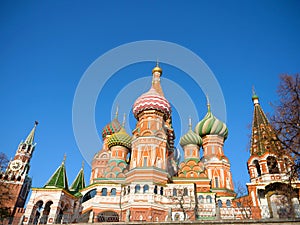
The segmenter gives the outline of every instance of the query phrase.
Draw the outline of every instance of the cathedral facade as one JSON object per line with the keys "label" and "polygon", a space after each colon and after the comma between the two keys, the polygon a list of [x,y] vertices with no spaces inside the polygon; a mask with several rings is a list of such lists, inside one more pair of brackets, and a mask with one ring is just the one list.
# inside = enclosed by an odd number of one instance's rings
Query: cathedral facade
{"label": "cathedral facade", "polygon": [[[83,166],[72,184],[68,186],[65,168],[65,159],[42,188],[33,188],[31,196],[22,219],[24,224],[39,223],[45,224],[78,222],[155,221],[211,220],[216,219],[241,219],[246,218],[250,219],[271,218],[291,218],[300,217],[299,204],[299,195],[300,183],[297,179],[291,180],[288,175],[293,163],[292,157],[277,154],[281,151],[279,142],[260,106],[256,95],[253,96],[254,110],[250,155],[247,165],[251,181],[247,185],[249,194],[242,197],[237,197],[234,188],[230,167],[230,162],[224,153],[223,146],[228,134],[227,125],[214,116],[207,102],[207,113],[203,119],[197,122],[193,129],[190,119],[188,132],[179,138],[184,156],[180,158],[179,150],[174,147],[175,133],[172,126],[172,112],[170,103],[164,96],[160,81],[162,70],[158,65],[152,71],[152,84],[148,91],[140,96],[134,103],[132,109],[137,124],[130,135],[124,128],[124,124],[119,121],[117,112],[114,119],[102,129],[103,146],[101,150],[96,153],[93,159],[89,186],[85,185]],[[284,190],[288,189],[291,194],[287,195]]]}

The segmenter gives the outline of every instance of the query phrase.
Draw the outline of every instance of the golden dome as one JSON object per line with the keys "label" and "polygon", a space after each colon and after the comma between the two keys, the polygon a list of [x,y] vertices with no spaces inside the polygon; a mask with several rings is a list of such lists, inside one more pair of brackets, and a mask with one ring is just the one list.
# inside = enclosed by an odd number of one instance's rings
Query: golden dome
{"label": "golden dome", "polygon": [[152,70],[152,74],[156,72],[160,72],[158,73],[162,74],[162,70],[157,64],[156,67],[155,66]]}

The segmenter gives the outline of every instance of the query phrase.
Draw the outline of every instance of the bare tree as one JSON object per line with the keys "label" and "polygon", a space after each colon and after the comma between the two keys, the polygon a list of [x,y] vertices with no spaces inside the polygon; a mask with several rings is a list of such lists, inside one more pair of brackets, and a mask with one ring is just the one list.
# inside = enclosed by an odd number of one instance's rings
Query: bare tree
{"label": "bare tree", "polygon": [[4,173],[7,166],[8,162],[7,156],[2,152],[0,152],[0,177],[1,175],[0,182],[0,221],[10,216],[10,208],[8,207],[6,207],[6,203],[11,200],[11,195],[10,190],[11,190],[8,184],[8,183],[5,182],[4,178],[5,174]]}
{"label": "bare tree", "polygon": [[280,83],[277,90],[279,100],[273,104],[274,110],[274,114],[271,118],[271,122],[277,132],[278,137],[281,142],[284,152],[290,155],[294,158],[295,162],[294,169],[290,172],[294,173],[291,177],[295,174],[300,175],[300,73],[295,75],[280,75]]}
{"label": "bare tree", "polygon": [[239,181],[236,185],[235,183],[235,191],[237,195],[236,199],[233,201],[237,208],[239,208],[241,215],[242,218],[245,219],[251,219],[252,217],[252,212],[253,204],[252,200],[248,194],[247,188],[242,184]]}
{"label": "bare tree", "polygon": [[2,171],[3,173],[6,168],[9,161],[8,160],[7,156],[4,154],[6,153],[0,152],[0,174]]}

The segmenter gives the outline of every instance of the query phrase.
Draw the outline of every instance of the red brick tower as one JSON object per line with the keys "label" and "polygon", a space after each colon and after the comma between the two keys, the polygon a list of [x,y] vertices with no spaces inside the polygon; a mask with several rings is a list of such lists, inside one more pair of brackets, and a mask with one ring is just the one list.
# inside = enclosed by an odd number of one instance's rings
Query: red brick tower
{"label": "red brick tower", "polygon": [[34,141],[35,132],[38,122],[36,122],[33,128],[25,140],[20,143],[13,159],[9,163],[7,168],[5,172],[0,175],[1,188],[0,193],[3,194],[2,192],[6,192],[10,193],[6,195],[6,199],[1,203],[3,207],[8,207],[12,216],[16,216],[17,213],[22,211],[31,187],[32,179],[28,175],[30,167],[30,161],[34,151],[36,145]]}

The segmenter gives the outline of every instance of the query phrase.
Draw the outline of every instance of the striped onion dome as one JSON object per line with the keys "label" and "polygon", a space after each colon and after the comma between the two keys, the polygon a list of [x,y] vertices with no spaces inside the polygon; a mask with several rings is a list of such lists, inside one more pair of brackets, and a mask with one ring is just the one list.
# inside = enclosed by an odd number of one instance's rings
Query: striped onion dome
{"label": "striped onion dome", "polygon": [[208,135],[217,135],[223,137],[226,139],[228,135],[228,130],[226,124],[221,121],[215,117],[212,113],[210,109],[210,107],[208,104],[208,111],[204,118],[197,124],[194,131],[202,137]]}
{"label": "striped onion dome", "polygon": [[121,127],[122,127],[120,123],[117,118],[116,116],[115,118],[102,129],[102,138],[104,139],[107,135],[111,135],[119,131],[120,131]]}
{"label": "striped onion dome", "polygon": [[163,95],[160,95],[154,87],[151,87],[149,91],[141,95],[135,102],[133,106],[133,113],[136,119],[137,117],[138,119],[138,115],[142,112],[146,110],[155,110],[159,111],[163,113],[165,119],[169,118],[171,114],[171,108],[170,104]]}
{"label": "striped onion dome", "polygon": [[186,134],[181,137],[180,142],[181,147],[185,146],[189,144],[192,144],[200,146],[202,145],[202,140],[200,136],[190,129]]}
{"label": "striped onion dome", "polygon": [[128,135],[126,131],[122,126],[119,132],[115,133],[108,138],[108,142],[107,143],[109,148],[113,147],[114,146],[123,146],[129,149],[131,149],[131,143],[132,139],[130,135],[129,134]]}

